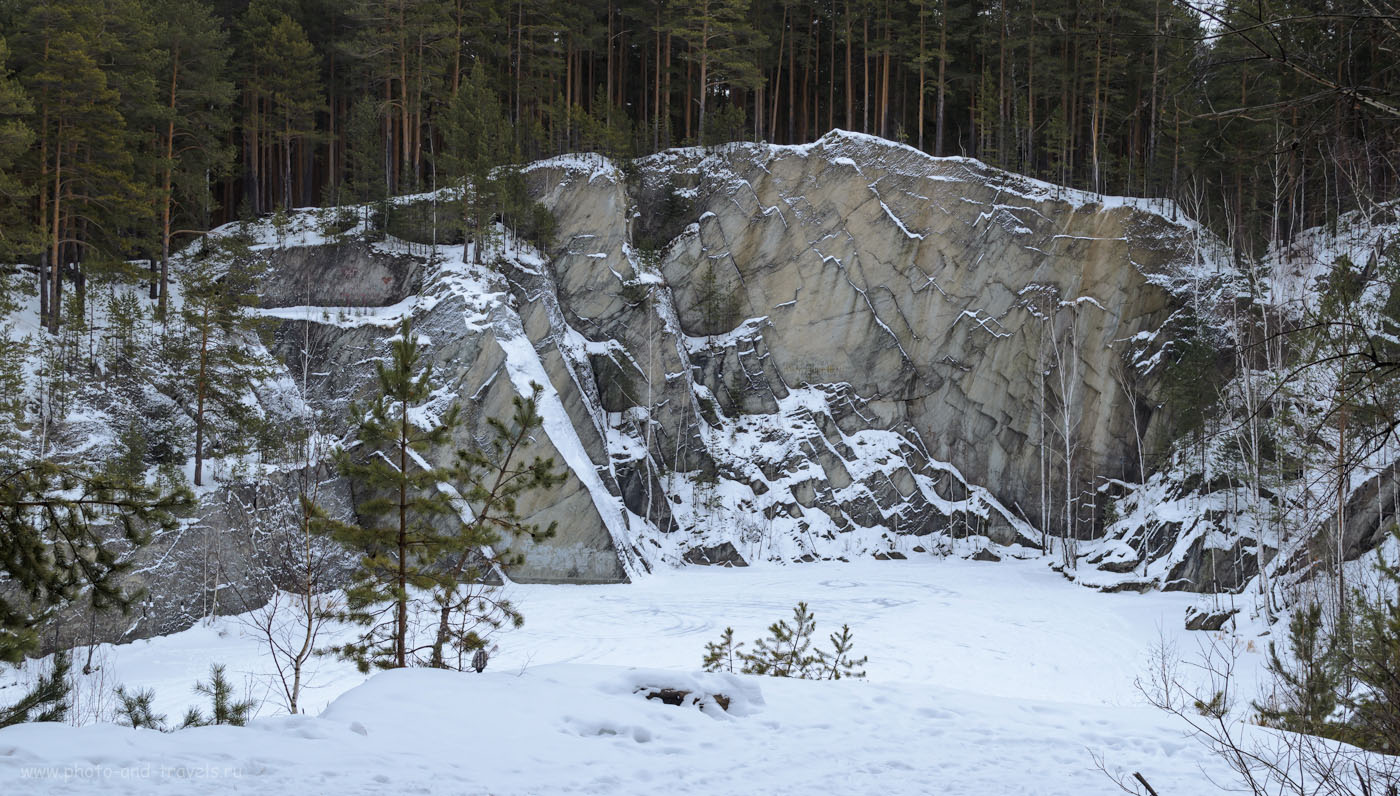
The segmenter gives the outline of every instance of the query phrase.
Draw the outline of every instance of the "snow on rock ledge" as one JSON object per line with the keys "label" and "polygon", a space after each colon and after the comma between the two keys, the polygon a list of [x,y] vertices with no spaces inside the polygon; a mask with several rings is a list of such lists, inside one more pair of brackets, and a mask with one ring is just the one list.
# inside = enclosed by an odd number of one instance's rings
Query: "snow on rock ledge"
{"label": "snow on rock ledge", "polygon": [[[835,132],[804,148],[738,144],[707,150],[673,150],[642,160],[633,179],[597,155],[555,158],[527,168],[532,189],[559,219],[554,246],[544,254],[510,241],[497,271],[461,265],[462,247],[440,247],[431,258],[405,258],[392,240],[374,247],[412,277],[378,275],[380,283],[415,288],[374,302],[413,312],[443,384],[442,406],[456,399],[469,411],[464,444],[533,382],[543,386],[546,433],[535,451],[566,464],[575,477],[556,493],[526,499],[524,511],[535,522],[559,521],[559,537],[528,549],[518,580],[585,581],[623,580],[655,567],[707,560],[695,550],[729,549],[744,563],[959,550],[968,554],[994,543],[1014,548],[1038,545],[1040,519],[1061,522],[1057,505],[1041,512],[1041,467],[1063,493],[1063,464],[1042,462],[1038,440],[1056,434],[1040,409],[1057,398],[1040,385],[1057,341],[1077,377],[1068,424],[1076,440],[1075,479],[1136,479],[1132,411],[1157,406],[1148,383],[1125,391],[1115,376],[1132,340],[1137,357],[1175,309],[1171,286],[1191,267],[1190,245],[1200,231],[1162,202],[1095,196],[1011,175],[963,158],[936,159],[878,138]],[[296,304],[279,311],[289,352],[299,318],[313,321],[322,344],[312,398],[333,409],[364,393],[387,333],[378,310],[367,323]],[[302,254],[278,278],[296,285],[330,267]]]}

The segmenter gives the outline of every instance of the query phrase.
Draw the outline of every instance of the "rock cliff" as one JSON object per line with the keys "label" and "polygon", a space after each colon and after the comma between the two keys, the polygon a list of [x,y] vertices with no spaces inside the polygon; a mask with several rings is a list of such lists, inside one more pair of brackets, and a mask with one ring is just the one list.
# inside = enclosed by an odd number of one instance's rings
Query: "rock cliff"
{"label": "rock cliff", "polygon": [[[379,353],[397,315],[410,310],[442,378],[471,417],[460,442],[481,432],[481,418],[505,414],[511,397],[534,381],[544,385],[548,429],[538,451],[567,463],[574,478],[527,507],[536,522],[558,521],[559,536],[534,550],[514,576],[526,580],[608,581],[660,565],[867,555],[905,555],[971,537],[1032,546],[1065,525],[1065,493],[1075,499],[1070,531],[1087,539],[1099,526],[1092,494],[1108,479],[1140,479],[1138,439],[1157,435],[1162,419],[1149,385],[1124,376],[1124,362],[1170,318],[1173,284],[1189,266],[1193,227],[1171,221],[1171,206],[1094,196],[1020,178],[962,158],[935,159],[887,141],[836,132],[807,147],[744,145],[663,153],[622,169],[600,157],[574,156],[539,162],[527,170],[532,189],[559,221],[554,248],[542,254],[509,243],[492,269],[460,265],[461,247],[441,248],[419,281],[380,275],[367,281],[398,288],[371,314],[316,322],[317,308],[269,310],[285,319],[284,339],[296,339],[304,310],[315,328],[312,400],[335,410],[368,387],[367,356]],[[302,283],[325,255],[288,257],[277,278]],[[362,268],[383,270],[393,243],[377,245]],[[268,304],[304,303],[293,290],[273,289]],[[1071,479],[1064,478],[1067,430]]]}
{"label": "rock cliff", "polygon": [[[509,574],[522,581],[615,583],[659,567],[981,551],[991,544],[1026,550],[1062,533],[1087,539],[1103,528],[1102,496],[1116,483],[1140,480],[1144,447],[1163,437],[1168,419],[1155,382],[1129,363],[1150,360],[1196,262],[1200,231],[1167,204],[1096,196],[1035,182],[962,158],[934,158],[882,139],[835,132],[804,148],[745,144],[667,152],[621,167],[597,156],[568,156],[532,164],[525,172],[532,191],[559,222],[553,244],[543,253],[508,236],[486,265],[464,264],[464,248],[391,238],[370,244],[356,231],[328,236],[313,210],[292,214],[292,234],[256,225],[257,249],[272,267],[261,288],[262,313],[276,325],[271,350],[284,365],[263,405],[308,403],[321,411],[333,436],[348,432],[348,405],[367,396],[400,318],[411,313],[440,385],[432,411],[457,402],[467,417],[453,445],[428,455],[439,460],[483,437],[486,418],[507,416],[512,398],[541,384],[545,430],[528,453],[552,456],[570,471],[566,485],[520,504],[530,521],[559,525],[556,537],[525,549],[526,563]],[[112,620],[84,631],[112,639],[172,631],[210,610],[235,610],[263,599],[277,581],[258,560],[290,526],[290,491],[274,486],[255,488],[214,462],[220,485],[204,493],[199,521],[138,553],[137,575],[153,596],[136,622]],[[356,500],[352,487],[323,469],[333,510],[348,517]]]}

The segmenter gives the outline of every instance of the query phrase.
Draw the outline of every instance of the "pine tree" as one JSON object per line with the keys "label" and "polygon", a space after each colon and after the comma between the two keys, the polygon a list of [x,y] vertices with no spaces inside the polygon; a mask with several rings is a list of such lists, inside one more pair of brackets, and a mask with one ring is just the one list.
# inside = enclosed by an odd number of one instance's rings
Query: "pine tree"
{"label": "pine tree", "polygon": [[120,582],[130,566],[123,550],[146,543],[150,526],[168,529],[177,526],[176,514],[191,505],[188,491],[164,493],[139,481],[132,482],[45,460],[0,465],[0,574],[12,588],[0,600],[0,661],[17,663],[38,646],[38,628],[60,608],[84,597],[95,611],[111,608],[128,610],[137,596]]}
{"label": "pine tree", "polygon": [[225,664],[211,664],[209,682],[195,682],[194,693],[210,697],[210,712],[206,715],[197,708],[191,705],[182,721],[181,728],[217,725],[245,726],[257,704],[253,699],[235,700],[233,685],[227,680]]}
{"label": "pine tree", "polygon": [[732,627],[726,627],[719,641],[707,643],[702,665],[703,670],[714,672],[720,671],[734,673],[736,660],[742,660],[740,649],[744,646],[743,642],[735,643],[734,638],[734,631]]}
{"label": "pine tree", "polygon": [[352,105],[344,125],[346,144],[345,158],[347,166],[345,178],[353,199],[362,202],[380,202],[389,196],[389,189],[384,162],[382,128],[374,100],[362,98]]}
{"label": "pine tree", "polygon": [[203,253],[196,255],[180,275],[183,294],[181,313],[186,332],[199,342],[179,377],[194,404],[195,437],[194,450],[194,485],[203,486],[203,464],[210,439],[218,450],[231,453],[242,452],[256,436],[260,420],[257,409],[246,400],[254,383],[267,372],[268,365],[247,337],[255,330],[257,319],[247,312],[257,302],[256,289],[261,266],[241,240],[230,237],[207,241]]}
{"label": "pine tree", "polygon": [[859,668],[868,662],[868,655],[855,660],[851,655],[853,648],[853,634],[848,625],[843,624],[840,634],[833,633],[828,637],[833,647],[831,652],[819,649],[816,652],[819,673],[816,679],[831,679],[838,680],[844,678],[859,679],[865,676],[865,671]]}
{"label": "pine tree", "polygon": [[762,43],[762,34],[752,26],[752,0],[700,0],[684,5],[685,11],[675,23],[673,30],[690,44],[687,58],[698,68],[698,124],[696,142],[702,145],[707,144],[706,129],[708,98],[715,89],[725,85],[735,88],[752,89],[762,84],[762,76],[757,67],[757,51]]}
{"label": "pine tree", "polygon": [[357,22],[358,34],[346,48],[359,61],[363,75],[371,89],[365,93],[377,99],[384,129],[385,163],[391,191],[412,191],[422,184],[424,160],[429,151],[431,130],[426,120],[434,97],[450,96],[456,85],[464,49],[471,44],[484,51],[493,48],[491,34],[453,40],[460,19],[465,24],[467,12],[493,5],[485,0],[460,6],[444,0],[358,0],[350,5],[350,12]]}
{"label": "pine tree", "polygon": [[157,318],[164,321],[168,304],[169,263],[172,240],[179,230],[174,226],[180,218],[190,220],[198,231],[208,227],[213,207],[210,178],[223,176],[231,167],[233,151],[226,141],[232,123],[227,110],[233,98],[233,85],[227,77],[229,54],[227,34],[209,8],[197,0],[160,0],[154,11],[156,19],[155,45],[162,56],[160,64],[161,117],[157,127],[159,137],[160,209],[160,269],[155,286],[158,299]]}
{"label": "pine tree", "polygon": [[306,80],[306,75],[318,72],[319,59],[301,27],[283,14],[258,42],[269,62],[277,67],[264,76],[262,91],[267,101],[267,109],[280,144],[281,154],[281,207],[288,210],[297,205],[299,197],[309,195],[307,190],[296,191],[299,181],[293,169],[294,148],[304,148],[315,135],[315,114],[322,108],[324,101],[316,82]]}
{"label": "pine tree", "polygon": [[237,50],[242,62],[242,119],[244,172],[251,212],[263,213],[278,205],[287,210],[296,205],[299,197],[309,193],[309,186],[301,185],[300,170],[292,168],[300,152],[306,151],[315,133],[315,114],[325,106],[319,82],[311,77],[320,73],[319,59],[302,26],[289,16],[275,0],[256,0],[249,5],[237,28]]}
{"label": "pine tree", "polygon": [[1274,704],[1254,704],[1262,723],[1291,731],[1315,735],[1328,735],[1328,727],[1338,703],[1341,675],[1336,647],[1323,628],[1322,605],[1314,602],[1295,611],[1289,620],[1288,653],[1282,656],[1275,644],[1270,642],[1266,670],[1272,675],[1276,692]]}
{"label": "pine tree", "polygon": [[[31,8],[24,25],[24,48],[31,60],[21,77],[35,109],[37,145],[30,179],[38,192],[39,221],[48,263],[47,329],[56,334],[62,312],[61,285],[70,264],[113,248],[141,204],[146,189],[135,181],[133,153],[129,147],[121,93],[100,61],[109,51],[104,35],[108,15],[87,0],[70,4],[39,4]],[[96,232],[107,231],[109,246],[94,246]]]}
{"label": "pine tree", "polygon": [[[12,336],[12,327],[0,325],[0,467],[19,461],[30,426],[27,422],[26,404],[29,392],[24,370],[24,366],[29,349],[28,338],[16,340]],[[0,311],[6,311],[4,297],[0,295]]]}
{"label": "pine tree", "polygon": [[360,516],[374,521],[370,524],[327,523],[322,530],[361,556],[346,593],[346,606],[338,618],[364,628],[360,638],[332,649],[367,672],[370,668],[402,668],[410,663],[409,614],[411,590],[432,588],[437,583],[432,572],[445,541],[433,522],[447,522],[458,513],[438,484],[450,482],[451,473],[428,465],[422,454],[446,443],[459,421],[455,405],[439,417],[432,417],[424,405],[432,393],[432,366],[424,364],[419,338],[413,333],[411,319],[405,318],[391,345],[391,362],[377,365],[379,393],[367,407],[352,405],[351,414],[358,436],[357,450],[344,451],[339,458],[339,469],[370,496],[357,505]]}
{"label": "pine tree", "polygon": [[118,686],[114,691],[119,703],[116,724],[137,729],[152,729],[160,731],[167,731],[166,714],[158,714],[154,711],[153,704],[155,693],[154,689],[141,689],[134,691],[127,691],[124,686]]}
{"label": "pine tree", "polygon": [[511,127],[495,92],[488,86],[486,69],[479,62],[450,101],[440,122],[443,130],[444,151],[440,159],[439,178],[460,187],[464,233],[468,243],[463,252],[463,262],[467,262],[470,249],[472,262],[480,263],[492,234],[492,218],[500,203],[502,173],[499,168],[509,162],[513,153]]}
{"label": "pine tree", "polygon": [[0,728],[28,722],[61,722],[67,717],[71,688],[68,679],[71,663],[67,651],[60,651],[54,655],[52,667],[47,675],[42,676],[32,689],[23,695],[16,703],[0,710]]}
{"label": "pine tree", "polygon": [[[27,211],[27,202],[33,191],[32,186],[25,183],[18,172],[19,158],[28,151],[35,135],[24,120],[33,109],[20,84],[9,75],[9,49],[4,37],[0,35],[0,261],[11,261],[22,255],[32,253],[40,245]],[[4,305],[4,287],[0,285],[0,308]]]}
{"label": "pine tree", "polygon": [[[1352,712],[1350,723],[1356,734],[1345,739],[1360,746],[1389,754],[1400,754],[1400,569],[1380,556],[1376,565],[1381,576],[1379,588],[1372,594],[1363,596],[1358,602],[1355,614],[1354,642],[1347,656],[1348,670],[1356,679],[1359,686],[1357,694],[1344,700]],[[1400,541],[1400,529],[1392,529],[1392,538]]]}
{"label": "pine tree", "polygon": [[756,640],[750,652],[742,652],[743,643],[735,643],[733,629],[727,626],[719,641],[707,643],[702,665],[705,670],[734,672],[736,660],[742,662],[741,673],[805,679],[823,679],[864,678],[865,672],[860,668],[868,662],[868,655],[857,659],[851,655],[854,647],[853,633],[848,625],[843,625],[839,634],[830,634],[832,650],[812,649],[812,641],[815,631],[815,618],[805,602],[799,602],[793,611],[792,624],[783,619],[769,626],[768,637]]}
{"label": "pine tree", "polygon": [[812,636],[815,630],[815,618],[805,602],[799,602],[794,609],[791,626],[785,619],[768,626],[769,636],[756,641],[751,652],[738,654],[744,661],[742,672],[780,677],[808,678],[818,659],[811,649]]}
{"label": "pine tree", "polygon": [[504,626],[520,627],[523,615],[488,582],[488,577],[504,575],[504,568],[523,564],[524,555],[500,547],[526,537],[535,544],[555,534],[555,522],[543,529],[522,519],[517,502],[524,496],[551,488],[566,481],[566,472],[554,470],[554,460],[536,456],[528,462],[519,461],[533,434],[541,429],[544,421],[537,410],[541,387],[535,384],[529,397],[514,396],[511,424],[487,417],[490,439],[484,447],[459,450],[450,475],[460,501],[456,507],[464,520],[459,530],[444,534],[438,552],[439,567],[434,571],[433,600],[440,613],[428,665],[446,667],[448,650],[456,653],[457,669],[475,651],[484,647],[487,634]]}

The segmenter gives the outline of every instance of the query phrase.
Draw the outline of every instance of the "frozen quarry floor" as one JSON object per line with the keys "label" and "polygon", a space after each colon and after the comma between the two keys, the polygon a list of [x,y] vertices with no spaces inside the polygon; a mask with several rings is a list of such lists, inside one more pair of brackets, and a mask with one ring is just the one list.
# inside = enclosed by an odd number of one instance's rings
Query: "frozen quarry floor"
{"label": "frozen quarry floor", "polygon": [[[511,586],[527,626],[496,638],[501,648],[483,675],[417,669],[362,676],[346,663],[318,659],[305,716],[284,716],[261,645],[235,617],[178,634],[95,651],[97,670],[76,689],[79,715],[112,716],[111,687],[156,688],[158,709],[177,721],[187,705],[205,702],[190,691],[212,662],[226,663],[233,682],[268,702],[247,728],[206,727],[165,734],[101,723],[26,725],[0,731],[0,793],[593,794],[1121,794],[1093,761],[1100,754],[1109,770],[1142,773],[1162,795],[1215,793],[1230,774],[1171,718],[1143,704],[1132,682],[1147,671],[1150,651],[1163,633],[1189,659],[1206,635],[1181,630],[1184,609],[1203,598],[1180,594],[1102,594],[1069,584],[1039,561],[924,560],[674,570],[625,586]],[[804,599],[816,614],[818,639],[850,623],[859,655],[869,655],[866,681],[802,681],[696,674],[705,644],[733,625],[738,639],[755,639]],[[728,714],[665,705],[632,693],[639,684],[722,688],[735,700]],[[1247,700],[1262,656],[1256,641],[1239,660]],[[0,701],[9,701],[23,675],[7,671]]]}

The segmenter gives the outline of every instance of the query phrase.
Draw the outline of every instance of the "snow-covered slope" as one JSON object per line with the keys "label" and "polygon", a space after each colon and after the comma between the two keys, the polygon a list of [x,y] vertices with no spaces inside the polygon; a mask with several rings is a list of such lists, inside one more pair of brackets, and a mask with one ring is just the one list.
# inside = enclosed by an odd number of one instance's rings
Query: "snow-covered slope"
{"label": "snow-covered slope", "polygon": [[[1031,561],[991,564],[949,559],[674,572],[628,585],[510,587],[528,620],[525,629],[500,637],[501,648],[483,675],[416,670],[360,677],[348,665],[319,660],[312,682],[311,715],[279,716],[273,697],[248,728],[201,728],[166,734],[90,722],[111,717],[111,698],[96,686],[156,687],[158,711],[177,716],[197,698],[188,690],[214,660],[226,662],[234,682],[260,698],[267,693],[269,667],[259,642],[231,618],[169,637],[97,649],[98,670],[78,687],[86,726],[32,725],[0,730],[0,790],[9,793],[382,793],[499,794],[587,793],[956,794],[1113,794],[1118,787],[1096,768],[1096,755],[1114,773],[1142,772],[1160,793],[1207,795],[1230,774],[1168,718],[1141,704],[1132,681],[1145,674],[1158,636],[1190,658],[1197,646],[1180,631],[1181,611],[1199,598],[1182,595],[1103,595],[1075,587]],[[693,674],[705,644],[731,625],[740,639],[755,638],[799,600],[810,600],[821,636],[848,622],[855,631],[856,653],[869,655],[869,681],[803,681]],[[729,714],[665,705],[632,692],[641,685],[717,690],[735,698]],[[1240,699],[1252,695],[1259,648],[1240,638]]]}
{"label": "snow-covered slope", "polygon": [[[1211,273],[1198,273],[1188,306],[1211,323],[1198,325],[1197,334],[1213,348],[1207,364],[1218,374],[1204,400],[1199,428],[1165,445],[1162,460],[1142,483],[1125,487],[1104,538],[1084,547],[1089,567],[1077,574],[1083,582],[1107,587],[1126,578],[1154,580],[1167,589],[1205,582],[1214,591],[1247,592],[1238,605],[1245,612],[1273,616],[1304,600],[1334,600],[1314,579],[1343,570],[1348,583],[1361,582],[1374,564],[1373,550],[1387,540],[1400,505],[1400,445],[1385,426],[1395,399],[1392,375],[1384,368],[1370,372],[1362,354],[1371,343],[1383,352],[1396,346],[1395,242],[1400,238],[1400,204],[1390,202],[1345,214],[1332,225],[1308,229],[1257,258],[1242,257]],[[1162,370],[1162,358],[1140,358],[1142,370]],[[1355,290],[1348,301],[1338,285],[1351,285]],[[1168,346],[1189,347],[1185,335]]]}

